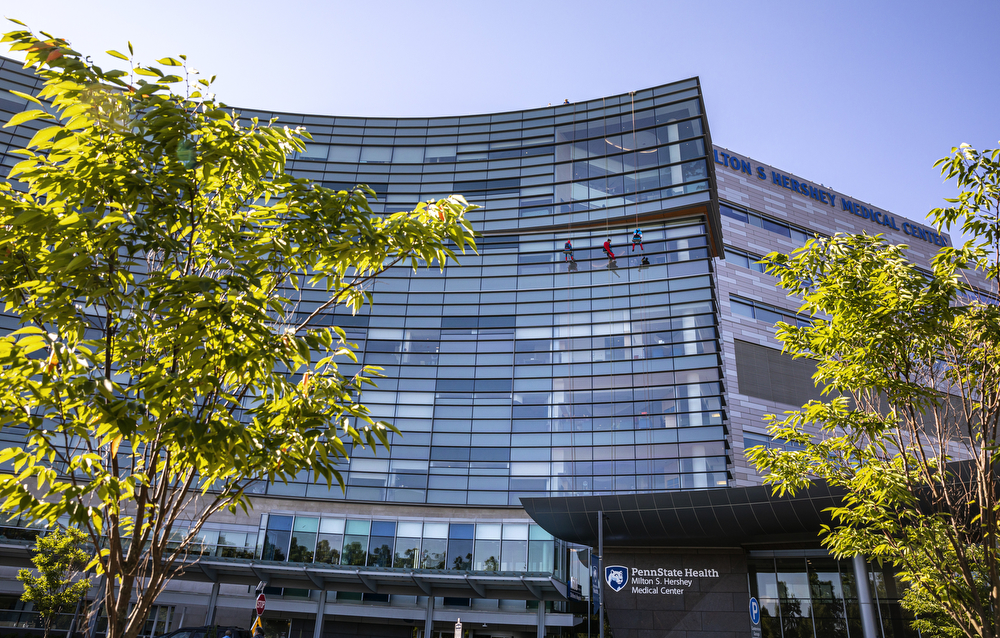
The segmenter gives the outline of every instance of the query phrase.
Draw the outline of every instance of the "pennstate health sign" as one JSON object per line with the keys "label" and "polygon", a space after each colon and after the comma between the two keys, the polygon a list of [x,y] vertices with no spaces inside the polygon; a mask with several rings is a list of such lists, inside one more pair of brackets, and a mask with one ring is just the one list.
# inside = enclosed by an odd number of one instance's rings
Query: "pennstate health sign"
{"label": "pennstate health sign", "polygon": [[605,567],[605,579],[609,587],[616,593],[621,591],[631,583],[630,593],[636,594],[678,595],[694,585],[697,579],[717,579],[721,576],[716,569],[709,568],[705,569],[682,568],[678,569],[665,568],[649,569],[643,569],[636,567],[629,568],[621,565]]}

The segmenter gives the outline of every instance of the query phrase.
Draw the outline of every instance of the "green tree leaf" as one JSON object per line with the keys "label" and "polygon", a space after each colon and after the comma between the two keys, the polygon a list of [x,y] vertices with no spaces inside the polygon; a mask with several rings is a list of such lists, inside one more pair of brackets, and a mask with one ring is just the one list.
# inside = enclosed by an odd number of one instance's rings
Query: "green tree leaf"
{"label": "green tree leaf", "polygon": [[38,109],[30,109],[32,110],[23,111],[14,115],[3,127],[6,128],[15,126],[37,119],[51,119],[53,116],[45,111]]}

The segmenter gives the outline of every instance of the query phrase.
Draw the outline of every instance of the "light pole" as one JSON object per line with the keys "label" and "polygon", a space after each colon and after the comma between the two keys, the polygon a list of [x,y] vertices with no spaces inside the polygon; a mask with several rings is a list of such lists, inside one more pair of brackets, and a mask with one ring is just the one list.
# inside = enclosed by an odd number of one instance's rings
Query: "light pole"
{"label": "light pole", "polygon": [[604,576],[603,555],[603,511],[599,509],[598,514],[598,578],[602,579],[598,584],[600,594],[599,599],[599,637],[604,638],[605,631],[604,630],[603,592],[603,580]]}

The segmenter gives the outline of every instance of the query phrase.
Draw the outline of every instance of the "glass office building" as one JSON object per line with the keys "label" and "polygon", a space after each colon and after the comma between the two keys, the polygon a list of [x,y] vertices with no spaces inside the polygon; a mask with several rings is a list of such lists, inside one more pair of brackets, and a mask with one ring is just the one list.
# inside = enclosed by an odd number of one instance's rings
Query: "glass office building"
{"label": "glass office building", "polygon": [[[670,512],[696,508],[706,492],[724,495],[760,482],[743,457],[743,448],[770,443],[759,417],[809,398],[808,369],[779,355],[772,336],[775,319],[796,320],[795,307],[753,263],[769,250],[791,250],[814,234],[865,228],[841,194],[790,188],[775,169],[713,145],[697,77],[633,93],[525,111],[455,117],[390,119],[308,115],[242,110],[241,115],[307,128],[314,141],[289,159],[289,172],[340,190],[367,183],[377,194],[376,213],[410,210],[417,202],[459,193],[481,208],[468,217],[481,236],[477,252],[442,270],[392,267],[373,285],[374,304],[358,313],[332,312],[324,320],[345,329],[361,363],[383,367],[385,377],[362,397],[375,416],[398,426],[389,454],[355,449],[343,470],[347,492],[313,483],[311,476],[261,489],[252,517],[218,515],[202,531],[204,571],[189,570],[161,598],[153,627],[203,624],[201,620],[247,626],[248,584],[266,580],[276,636],[439,635],[461,616],[481,637],[585,633],[590,536],[550,533],[558,524],[528,517],[521,499],[575,498],[622,512],[633,506],[667,520],[661,495],[671,496]],[[830,634],[799,617],[814,564],[852,584],[849,568],[816,555],[814,530],[770,562],[744,551],[745,537],[722,535],[726,568],[703,549],[686,553],[709,561],[695,570],[704,581],[721,572],[729,602],[704,606],[693,581],[675,586],[685,602],[675,609],[733,615],[733,600],[756,593],[774,618],[790,609],[775,591],[795,592],[800,607],[791,635],[863,635],[848,602]],[[649,534],[659,523],[622,516],[620,533],[608,532],[612,548],[704,546],[713,526]],[[0,130],[0,160],[8,170],[33,133],[30,125]],[[11,60],[0,60],[0,87],[35,94],[40,82]],[[16,94],[0,96],[0,120],[27,107]],[[301,312],[310,313],[326,297],[306,290]],[[706,616],[689,635],[721,630]],[[796,576],[781,589],[782,565],[793,562]],[[685,621],[680,617],[648,622],[664,631]],[[899,610],[869,575],[885,610]],[[26,532],[13,521],[4,533],[10,539]],[[769,620],[769,635],[782,636],[782,625]],[[0,316],[0,330],[14,329],[13,318]],[[626,622],[614,628],[621,638],[633,631]],[[898,621],[882,634],[905,635]],[[631,242],[635,229],[642,228],[642,245]],[[721,535],[723,514],[712,514]],[[615,260],[602,250],[608,240]]]}
{"label": "glass office building", "polygon": [[[465,255],[461,267],[422,269],[392,268],[374,285],[375,305],[359,313],[330,316],[359,347],[360,362],[384,367],[386,378],[363,398],[376,416],[392,421],[404,434],[394,437],[391,454],[375,457],[357,450],[348,469],[346,496],[310,482],[270,486],[269,494],[310,498],[459,505],[518,506],[522,496],[610,493],[726,486],[728,478],[712,259],[710,142],[698,82],[694,79],[628,95],[531,111],[467,117],[393,120],[302,116],[244,111],[244,115],[307,127],[315,141],[290,161],[291,172],[340,189],[368,183],[379,195],[378,211],[410,210],[418,201],[460,193],[483,208],[471,214],[472,225],[483,234],[477,255]],[[633,229],[643,228],[643,249],[630,246]],[[609,238],[618,260],[610,264],[601,246]],[[572,241],[573,259],[563,252],[566,240]]]}

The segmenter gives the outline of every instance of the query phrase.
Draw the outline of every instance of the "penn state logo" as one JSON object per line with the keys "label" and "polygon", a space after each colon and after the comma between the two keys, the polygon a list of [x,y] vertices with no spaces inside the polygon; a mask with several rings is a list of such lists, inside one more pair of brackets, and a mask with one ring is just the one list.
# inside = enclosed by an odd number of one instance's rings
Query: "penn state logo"
{"label": "penn state logo", "polygon": [[605,578],[608,585],[610,587],[616,592],[618,592],[626,586],[628,581],[628,568],[621,566],[608,566],[605,570]]}

